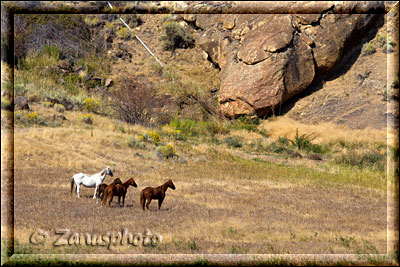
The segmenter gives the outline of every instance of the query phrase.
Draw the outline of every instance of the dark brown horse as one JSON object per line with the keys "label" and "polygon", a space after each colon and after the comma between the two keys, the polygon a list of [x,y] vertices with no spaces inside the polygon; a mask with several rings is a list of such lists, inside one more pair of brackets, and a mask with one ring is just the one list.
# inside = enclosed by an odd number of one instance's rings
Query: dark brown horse
{"label": "dark brown horse", "polygon": [[[104,192],[106,188],[108,185],[104,183],[103,183],[99,185],[98,190],[96,196],[97,200],[96,198],[96,203],[97,205],[99,198],[101,201],[103,200]],[[122,180],[121,182],[120,178],[115,178],[113,182],[111,184],[115,185],[120,184],[122,184]]]}
{"label": "dark brown horse", "polygon": [[121,184],[116,185],[110,184],[112,185],[107,186],[104,192],[104,196],[102,202],[102,206],[106,206],[107,199],[109,196],[109,200],[108,204],[109,208],[114,196],[118,196],[118,205],[120,205],[120,200],[122,196],[122,206],[124,206],[124,202],[126,193],[129,186],[137,187],[137,185],[134,180],[135,179],[131,178],[125,182]]}
{"label": "dark brown horse", "polygon": [[161,205],[165,197],[165,193],[168,187],[174,190],[175,190],[175,186],[170,178],[167,182],[162,185],[155,188],[149,187],[144,188],[141,192],[140,197],[140,204],[144,211],[145,211],[145,202],[147,199],[146,205],[147,209],[149,209],[149,205],[152,199],[158,199],[158,209],[160,210]]}

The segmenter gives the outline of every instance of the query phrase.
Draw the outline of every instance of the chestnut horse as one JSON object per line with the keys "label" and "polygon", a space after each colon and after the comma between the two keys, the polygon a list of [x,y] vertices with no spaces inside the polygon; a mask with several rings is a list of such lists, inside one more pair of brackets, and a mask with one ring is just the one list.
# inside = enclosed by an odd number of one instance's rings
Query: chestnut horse
{"label": "chestnut horse", "polygon": [[[99,185],[96,197],[97,197],[96,203],[97,205],[99,198],[101,202],[103,200],[104,192],[106,188],[108,185],[104,183],[103,183]],[[117,185],[118,184],[122,184],[122,180],[121,182],[120,178],[116,178],[111,184]]]}
{"label": "chestnut horse", "polygon": [[108,205],[110,207],[111,202],[114,196],[118,196],[118,203],[120,206],[120,198],[122,197],[123,202],[122,206],[124,206],[124,202],[126,193],[129,186],[137,187],[137,185],[134,180],[135,179],[131,178],[125,182],[121,184],[116,185],[112,184],[106,187],[103,198],[102,202],[102,206],[106,206],[107,199],[109,196],[109,200]]}
{"label": "chestnut horse", "polygon": [[170,178],[167,182],[162,185],[155,188],[149,187],[144,188],[141,192],[140,197],[140,204],[144,211],[145,211],[145,202],[147,199],[146,206],[149,211],[149,205],[152,199],[158,199],[158,207],[159,211],[165,197],[165,193],[168,188],[168,187],[174,190],[175,190],[175,186]]}

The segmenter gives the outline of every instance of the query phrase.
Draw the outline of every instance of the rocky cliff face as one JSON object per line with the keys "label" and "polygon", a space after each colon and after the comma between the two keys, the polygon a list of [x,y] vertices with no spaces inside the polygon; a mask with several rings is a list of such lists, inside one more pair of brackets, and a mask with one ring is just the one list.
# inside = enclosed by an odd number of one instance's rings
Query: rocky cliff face
{"label": "rocky cliff face", "polygon": [[243,115],[264,115],[285,101],[301,92],[311,84],[317,75],[331,71],[341,59],[345,52],[361,39],[365,33],[378,23],[382,23],[383,15],[372,13],[375,9],[384,8],[383,3],[376,2],[364,3],[362,9],[372,14],[336,14],[342,11],[351,13],[359,3],[348,2],[337,7],[333,4],[324,6],[324,11],[319,14],[225,14],[221,15],[209,14],[184,15],[184,19],[202,30],[198,40],[199,45],[207,54],[210,60],[221,69],[220,75],[221,83],[219,94],[219,105],[222,112],[225,116],[232,117]]}

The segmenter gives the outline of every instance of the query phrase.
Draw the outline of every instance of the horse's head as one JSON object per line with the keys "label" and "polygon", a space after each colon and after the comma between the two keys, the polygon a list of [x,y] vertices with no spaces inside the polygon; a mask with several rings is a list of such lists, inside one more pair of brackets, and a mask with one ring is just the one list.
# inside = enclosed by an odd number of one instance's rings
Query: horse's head
{"label": "horse's head", "polygon": [[115,178],[113,182],[112,183],[112,184],[117,185],[118,184],[122,184],[122,180],[121,182],[120,178]]}
{"label": "horse's head", "polygon": [[113,173],[108,165],[105,169],[106,175],[111,175],[109,176],[113,177]]}
{"label": "horse's head", "polygon": [[174,190],[176,189],[174,184],[173,183],[171,179],[169,179],[167,183],[169,185],[167,186]]}
{"label": "horse's head", "polygon": [[132,187],[137,187],[137,185],[133,178],[130,178],[129,181],[129,185],[134,186]]}

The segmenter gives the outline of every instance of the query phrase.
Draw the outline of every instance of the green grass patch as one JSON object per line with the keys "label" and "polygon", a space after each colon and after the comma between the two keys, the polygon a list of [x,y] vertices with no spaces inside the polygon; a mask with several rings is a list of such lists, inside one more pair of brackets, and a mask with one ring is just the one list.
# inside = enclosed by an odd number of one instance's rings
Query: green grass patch
{"label": "green grass patch", "polygon": [[[213,150],[214,152],[210,150],[208,154],[210,163],[219,161],[224,162],[219,165],[221,172],[229,173],[232,170],[247,170],[241,177],[242,179],[269,180],[289,182],[295,184],[310,184],[317,187],[341,186],[348,185],[357,186],[385,191],[386,189],[386,175],[384,171],[373,169],[362,169],[354,168],[343,165],[337,165],[333,163],[328,163],[325,168],[328,170],[318,170],[305,166],[289,166],[266,161],[259,159],[255,160],[247,159]],[[335,169],[334,173],[332,173],[331,169]],[[222,180],[225,177],[221,176]]]}
{"label": "green grass patch", "polygon": [[231,124],[228,125],[228,129],[233,129],[240,130],[242,129],[253,132],[258,132],[258,126],[260,123],[259,118],[252,118],[243,116],[238,118],[237,119],[232,121]]}
{"label": "green grass patch", "polygon": [[181,134],[188,137],[209,136],[214,136],[217,134],[225,134],[229,132],[221,122],[209,121],[199,121],[188,119],[172,119],[168,125],[170,127],[176,130],[180,130]]}
{"label": "green grass patch", "polygon": [[387,158],[386,154],[382,154],[374,151],[371,151],[360,153],[353,151],[350,152],[345,154],[341,154],[336,157],[334,161],[335,163],[339,164],[343,164],[359,168],[368,168],[377,169],[383,171],[384,171],[386,163]]}
{"label": "green grass patch", "polygon": [[243,146],[242,144],[243,142],[243,138],[236,136],[229,136],[224,139],[224,143],[229,147],[235,148],[239,148]]}

